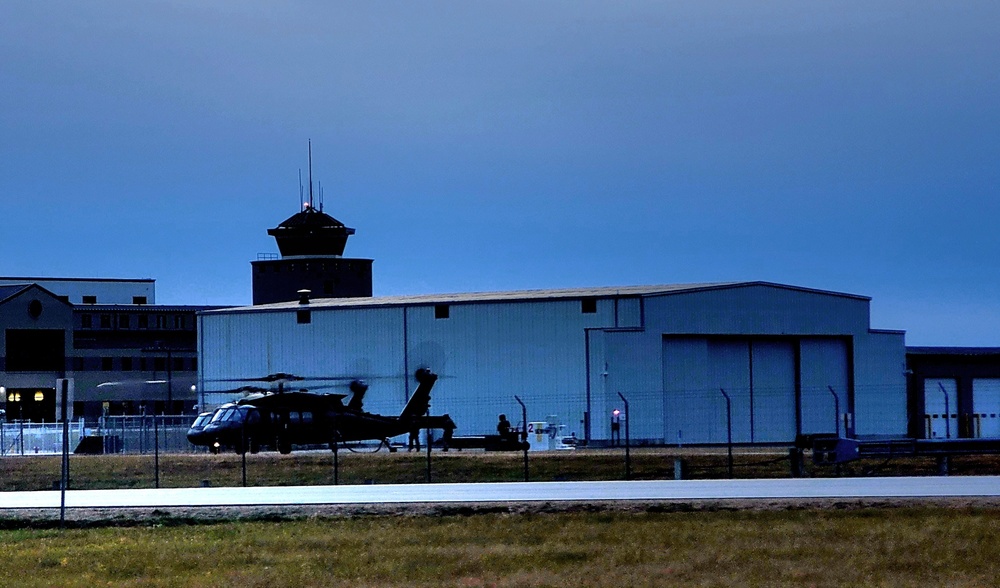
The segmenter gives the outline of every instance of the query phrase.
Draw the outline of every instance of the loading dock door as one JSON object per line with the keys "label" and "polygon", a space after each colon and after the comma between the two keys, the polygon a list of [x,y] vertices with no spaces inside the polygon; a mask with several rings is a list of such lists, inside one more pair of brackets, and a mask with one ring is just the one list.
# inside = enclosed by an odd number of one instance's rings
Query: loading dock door
{"label": "loading dock door", "polygon": [[[958,438],[958,431],[957,383],[955,379],[939,379],[929,378],[924,380],[925,432],[926,438],[933,439]],[[948,409],[946,415],[946,404]]]}
{"label": "loading dock door", "polygon": [[973,389],[972,430],[973,436],[981,438],[1000,438],[1000,379],[973,379]]}

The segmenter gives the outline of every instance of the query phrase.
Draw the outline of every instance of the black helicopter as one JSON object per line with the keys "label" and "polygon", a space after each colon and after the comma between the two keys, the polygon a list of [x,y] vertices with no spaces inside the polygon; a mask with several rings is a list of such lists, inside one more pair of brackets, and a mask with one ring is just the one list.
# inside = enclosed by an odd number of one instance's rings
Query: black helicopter
{"label": "black helicopter", "polygon": [[362,407],[363,397],[369,386],[359,379],[350,383],[352,398],[344,405],[345,394],[320,394],[303,391],[285,392],[282,383],[304,379],[286,374],[276,374],[257,381],[279,382],[278,391],[252,394],[235,402],[224,404],[214,411],[200,414],[186,434],[193,445],[209,447],[212,452],[231,447],[238,453],[255,453],[264,448],[272,448],[283,454],[290,453],[293,445],[308,445],[327,444],[335,452],[338,443],[372,440],[382,442],[392,451],[396,450],[388,443],[388,438],[425,429],[442,429],[445,448],[456,426],[448,415],[427,416],[431,389],[439,376],[422,367],[415,374],[418,386],[398,417],[365,412]]}

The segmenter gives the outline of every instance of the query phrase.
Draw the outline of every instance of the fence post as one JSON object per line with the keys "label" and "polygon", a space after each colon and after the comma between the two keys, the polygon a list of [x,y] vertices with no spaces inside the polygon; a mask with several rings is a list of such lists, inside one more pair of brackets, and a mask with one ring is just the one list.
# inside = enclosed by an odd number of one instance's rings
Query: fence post
{"label": "fence post", "polygon": [[516,394],[513,398],[520,404],[522,411],[522,428],[521,437],[523,452],[523,459],[524,481],[529,482],[528,446],[527,437],[527,415],[526,406],[520,398]]}
{"label": "fence post", "polygon": [[62,423],[62,461],[60,487],[60,527],[65,527],[66,492],[69,481],[69,429],[68,412],[69,380],[62,378],[58,380],[61,391],[61,412],[60,416]]}
{"label": "fence post", "polygon": [[[828,385],[828,389],[834,398],[835,406],[835,432],[837,437],[839,437],[840,407],[839,395],[835,391],[832,386]],[[846,437],[846,430],[845,435]]]}
{"label": "fence post", "polygon": [[[432,430],[428,419],[428,426],[426,429],[426,479],[427,483],[431,483],[432,479],[431,460],[431,446],[433,441],[432,434]],[[429,410],[428,408],[427,414],[428,418],[430,415]]]}
{"label": "fence post", "polygon": [[625,460],[626,480],[631,480],[630,446],[630,419],[629,402],[621,392],[618,392],[619,397],[622,399],[625,407]]}
{"label": "fence post", "polygon": [[732,430],[731,405],[731,399],[724,389],[719,388],[725,399],[726,405],[727,427],[728,464],[728,474],[729,478],[733,478],[733,453]]}
{"label": "fence post", "polygon": [[335,437],[331,444],[334,458],[333,468],[334,470],[334,486],[339,485],[339,440],[339,433],[335,433]]}
{"label": "fence post", "polygon": [[938,385],[944,395],[945,407],[945,412],[946,438],[950,440],[950,402],[948,393],[941,383],[938,381]]}
{"label": "fence post", "polygon": [[159,425],[158,416],[154,414],[153,416],[154,440],[154,461],[155,483],[155,488],[160,489],[159,449]]}
{"label": "fence post", "polygon": [[247,476],[246,455],[248,451],[248,447],[246,431],[246,426],[247,414],[242,415],[241,436],[242,437],[240,451],[241,455],[242,475],[242,486],[247,487]]}

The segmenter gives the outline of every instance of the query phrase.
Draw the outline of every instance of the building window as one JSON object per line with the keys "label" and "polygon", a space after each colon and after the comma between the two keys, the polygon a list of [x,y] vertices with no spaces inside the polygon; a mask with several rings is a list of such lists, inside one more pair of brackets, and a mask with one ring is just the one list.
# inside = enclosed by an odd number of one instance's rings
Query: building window
{"label": "building window", "polygon": [[85,329],[89,329],[93,327],[92,315],[88,314],[81,314],[81,327]]}
{"label": "building window", "polygon": [[113,371],[113,359],[110,357],[101,357],[101,371]]}
{"label": "building window", "polygon": [[148,371],[149,367],[148,366],[148,362],[146,357],[140,357],[139,360],[139,369],[142,371]]}
{"label": "building window", "polygon": [[62,302],[70,303],[69,302],[69,296],[61,295],[55,297]]}
{"label": "building window", "polygon": [[185,358],[172,358],[173,364],[172,369],[175,371],[184,371],[185,362]]}
{"label": "building window", "polygon": [[137,327],[141,329],[147,329],[149,325],[148,315],[142,314],[137,317]]}
{"label": "building window", "polygon": [[58,329],[8,329],[4,332],[6,348],[5,368],[7,372],[58,371],[64,370],[66,366],[65,343],[65,331]]}
{"label": "building window", "polygon": [[156,329],[165,329],[167,323],[165,315],[156,315]]}
{"label": "building window", "polygon": [[191,361],[191,371],[197,371],[197,358],[192,358]]}
{"label": "building window", "polygon": [[166,371],[166,359],[162,357],[155,357],[153,363],[154,367],[154,371]]}
{"label": "building window", "polygon": [[450,316],[450,309],[449,305],[445,304],[440,304],[434,306],[435,319],[448,319]]}
{"label": "building window", "polygon": [[97,296],[95,295],[83,295],[82,298],[82,303],[85,304],[96,304],[97,302]]}
{"label": "building window", "polygon": [[592,314],[597,312],[597,298],[585,298],[581,300],[581,313]]}
{"label": "building window", "polygon": [[129,357],[123,357],[121,360],[121,367],[122,371],[133,371],[133,358]]}
{"label": "building window", "polygon": [[178,329],[184,329],[184,315],[173,315],[173,328]]}
{"label": "building window", "polygon": [[133,305],[143,305],[147,304],[147,297],[145,296],[133,296],[132,301]]}
{"label": "building window", "polygon": [[297,310],[297,324],[307,324],[311,323],[311,310]]}
{"label": "building window", "polygon": [[106,329],[111,329],[111,315],[100,315],[100,327]]}
{"label": "building window", "polygon": [[130,316],[123,314],[124,315],[119,315],[118,320],[118,324],[119,328],[124,329],[130,329]]}

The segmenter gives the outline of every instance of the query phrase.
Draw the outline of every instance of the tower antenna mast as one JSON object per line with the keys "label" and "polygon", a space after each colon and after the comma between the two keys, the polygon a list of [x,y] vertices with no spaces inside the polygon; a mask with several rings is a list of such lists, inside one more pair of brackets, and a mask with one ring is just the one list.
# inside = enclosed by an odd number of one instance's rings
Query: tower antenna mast
{"label": "tower antenna mast", "polygon": [[298,171],[298,177],[299,195],[297,203],[297,208],[301,209],[303,204],[304,192],[304,187],[302,181],[301,167]]}
{"label": "tower antenna mast", "polygon": [[308,145],[308,155],[309,177],[309,209],[313,208],[313,191],[312,168],[311,141],[309,138]]}

